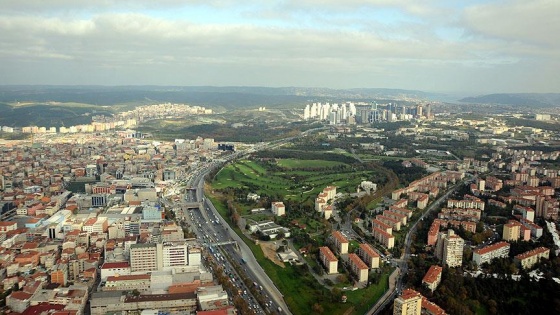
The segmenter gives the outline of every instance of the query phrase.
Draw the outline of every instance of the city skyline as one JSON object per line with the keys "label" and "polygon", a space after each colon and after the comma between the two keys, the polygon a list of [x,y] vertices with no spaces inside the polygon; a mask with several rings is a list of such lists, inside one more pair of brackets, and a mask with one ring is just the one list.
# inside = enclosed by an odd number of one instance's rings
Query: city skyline
{"label": "city skyline", "polygon": [[560,3],[548,0],[531,1],[459,1],[451,3],[436,0],[419,3],[412,1],[359,0],[347,1],[275,1],[263,3],[252,1],[108,1],[96,2],[59,0],[50,2],[30,1],[0,4],[0,55],[3,85],[19,84],[138,85],[286,86],[341,88],[362,87],[398,88],[440,92],[466,92],[475,94],[507,92],[558,92],[560,61],[557,57],[560,47],[554,36],[560,29],[560,19],[557,15]]}

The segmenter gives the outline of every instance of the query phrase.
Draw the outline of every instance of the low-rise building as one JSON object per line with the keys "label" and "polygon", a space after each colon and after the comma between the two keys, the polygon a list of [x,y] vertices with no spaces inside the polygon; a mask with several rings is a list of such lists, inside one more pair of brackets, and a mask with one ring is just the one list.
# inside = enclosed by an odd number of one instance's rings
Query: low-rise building
{"label": "low-rise building", "polygon": [[550,249],[543,247],[539,247],[532,250],[519,254],[514,257],[514,261],[520,266],[524,269],[528,269],[532,268],[535,264],[539,262],[541,258],[549,259]]}
{"label": "low-rise building", "polygon": [[434,292],[437,287],[441,281],[442,269],[443,268],[437,265],[431,265],[428,271],[423,278],[422,283],[425,286],[433,292]]}
{"label": "low-rise building", "polygon": [[473,251],[473,260],[477,265],[481,265],[485,263],[490,263],[493,259],[498,258],[503,258],[508,257],[510,248],[510,244],[508,242],[502,241]]}

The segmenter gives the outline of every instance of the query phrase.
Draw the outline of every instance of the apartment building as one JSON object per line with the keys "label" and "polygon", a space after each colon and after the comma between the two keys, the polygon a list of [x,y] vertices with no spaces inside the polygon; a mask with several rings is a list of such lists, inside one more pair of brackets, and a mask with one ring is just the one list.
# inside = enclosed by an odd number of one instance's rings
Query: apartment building
{"label": "apartment building", "polygon": [[335,249],[339,254],[348,254],[348,247],[349,243],[345,236],[340,232],[338,231],[333,231],[332,235]]}
{"label": "apartment building", "polygon": [[338,260],[332,252],[328,247],[323,246],[319,248],[319,258],[326,269],[327,270],[327,274],[334,274],[338,273]]}
{"label": "apartment building", "polygon": [[462,264],[464,241],[461,237],[455,234],[453,230],[449,229],[446,233],[440,233],[438,239],[436,246],[436,256],[441,260],[443,265],[447,265],[451,268],[456,267],[460,267]]}
{"label": "apartment building", "polygon": [[373,234],[374,238],[388,249],[390,249],[394,247],[394,236],[389,233],[385,232],[385,231],[375,227],[373,229]]}
{"label": "apartment building", "polygon": [[7,233],[5,232],[13,231],[17,229],[17,222],[13,221],[0,221],[0,233]]}
{"label": "apartment building", "polygon": [[422,306],[422,295],[418,292],[411,289],[405,289],[400,296],[399,296],[394,300],[393,311],[393,315],[421,315]]}
{"label": "apartment building", "polygon": [[273,202],[271,208],[273,214],[277,216],[281,216],[285,215],[285,206],[283,202]]}
{"label": "apartment building", "polygon": [[523,226],[520,222],[513,220],[509,220],[508,224],[504,224],[503,228],[502,239],[505,241],[515,241],[519,240],[521,233],[521,227]]}
{"label": "apartment building", "polygon": [[510,243],[503,241],[496,243],[473,251],[473,260],[477,265],[481,265],[485,263],[490,263],[493,259],[498,258],[504,258],[508,257],[510,248]]}
{"label": "apartment building", "polygon": [[368,278],[368,267],[356,254],[352,253],[348,255],[350,268],[353,274],[357,276],[358,282],[367,282]]}
{"label": "apartment building", "polygon": [[374,228],[377,228],[389,234],[392,234],[392,227],[389,225],[377,219],[373,219],[372,222],[372,233]]}
{"label": "apartment building", "polygon": [[443,268],[437,265],[432,265],[427,272],[423,278],[422,283],[425,286],[432,291],[433,293],[441,281],[442,269]]}
{"label": "apartment building", "polygon": [[515,256],[514,260],[520,267],[524,269],[528,269],[532,268],[535,264],[539,262],[541,258],[545,259],[549,259],[550,249],[543,247],[539,247],[534,249]]}
{"label": "apartment building", "polygon": [[68,264],[66,263],[60,263],[53,266],[50,272],[50,277],[51,283],[54,283],[59,284],[62,286],[66,286],[68,281]]}
{"label": "apartment building", "polygon": [[372,246],[366,243],[361,243],[359,246],[358,253],[359,257],[365,262],[368,267],[372,269],[379,268],[380,262],[380,255],[376,252]]}

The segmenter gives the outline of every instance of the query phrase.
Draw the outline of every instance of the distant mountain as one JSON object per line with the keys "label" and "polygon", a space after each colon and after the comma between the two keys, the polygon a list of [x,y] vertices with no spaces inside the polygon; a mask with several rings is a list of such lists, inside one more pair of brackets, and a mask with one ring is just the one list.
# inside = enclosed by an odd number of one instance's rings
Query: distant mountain
{"label": "distant mountain", "polygon": [[540,107],[551,107],[560,105],[560,93],[505,93],[503,94],[491,94],[472,97],[467,97],[459,100],[460,102],[486,104],[499,104],[519,106]]}
{"label": "distant mountain", "polygon": [[187,87],[175,86],[118,86],[114,87],[104,86],[0,86],[0,102],[10,103],[19,102],[61,102],[65,103],[72,102],[99,105],[108,105],[138,103],[143,104],[157,102],[189,103],[194,105],[217,106],[228,108],[243,107],[266,106],[275,107],[305,104],[311,100],[316,101],[379,100],[379,99],[398,100],[423,99],[428,100],[437,98],[443,94],[428,93],[420,91],[393,89],[365,88],[357,89],[340,89],[285,87],[276,88],[268,87],[224,87],[202,86]]}

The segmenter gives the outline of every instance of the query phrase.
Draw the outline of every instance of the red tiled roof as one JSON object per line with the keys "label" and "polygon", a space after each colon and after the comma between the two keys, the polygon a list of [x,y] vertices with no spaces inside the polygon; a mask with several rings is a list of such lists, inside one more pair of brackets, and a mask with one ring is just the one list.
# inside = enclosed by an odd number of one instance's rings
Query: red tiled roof
{"label": "red tiled roof", "polygon": [[361,249],[365,252],[371,257],[380,257],[380,256],[370,245],[366,243],[363,243],[359,245],[360,249]]}
{"label": "red tiled roof", "polygon": [[541,254],[545,252],[550,251],[548,248],[544,247],[539,247],[532,250],[519,254],[514,257],[519,260],[520,260],[536,255]]}
{"label": "red tiled roof", "polygon": [[335,231],[331,234],[341,243],[348,243],[348,241],[339,231]]}
{"label": "red tiled roof", "polygon": [[428,283],[434,283],[442,273],[442,267],[441,267],[437,265],[432,265],[427,272],[424,277],[422,281]]}
{"label": "red tiled roof", "polygon": [[357,266],[357,268],[361,270],[369,268],[367,266],[356,254],[352,253],[348,255],[349,260],[351,260],[353,264]]}
{"label": "red tiled roof", "polygon": [[492,251],[497,250],[510,245],[508,242],[502,241],[479,249],[474,250],[473,252],[478,254],[481,255],[488,253]]}
{"label": "red tiled roof", "polygon": [[121,268],[126,268],[130,267],[129,263],[127,262],[105,262],[102,267],[102,269],[106,269]]}
{"label": "red tiled roof", "polygon": [[112,276],[108,276],[107,278],[107,282],[112,281],[118,281],[137,280],[148,280],[152,277],[148,274],[144,274],[146,275],[126,275]]}
{"label": "red tiled roof", "polygon": [[330,261],[338,261],[334,254],[333,255],[332,251],[327,247],[324,246],[319,248],[320,252]]}

